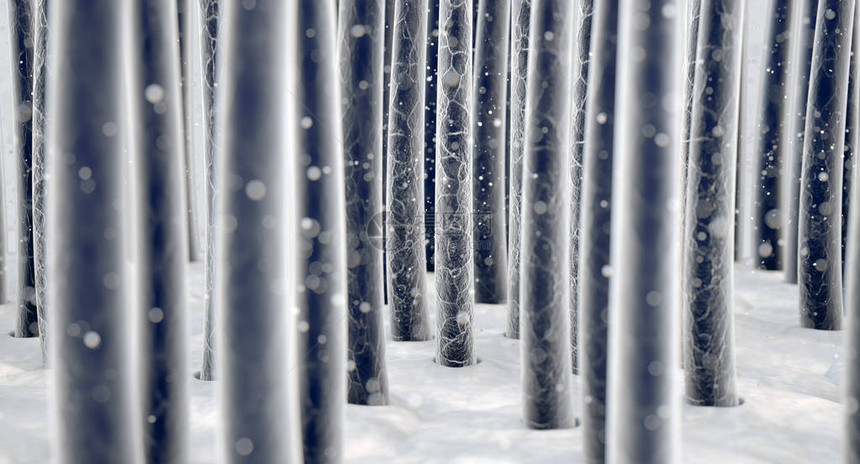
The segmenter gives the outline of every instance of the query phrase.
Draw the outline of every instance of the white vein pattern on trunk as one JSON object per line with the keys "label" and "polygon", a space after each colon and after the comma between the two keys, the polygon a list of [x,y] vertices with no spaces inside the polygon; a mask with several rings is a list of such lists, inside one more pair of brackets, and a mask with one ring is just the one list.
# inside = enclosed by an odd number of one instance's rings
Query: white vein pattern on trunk
{"label": "white vein pattern on trunk", "polygon": [[592,25],[591,62],[589,76],[585,126],[585,144],[583,148],[583,167],[579,297],[579,325],[581,333],[580,368],[582,383],[582,401],[583,449],[586,461],[591,464],[605,463],[606,447],[606,400],[609,285],[611,276],[610,257],[612,194],[612,170],[614,162],[613,136],[615,125],[615,88],[618,28],[618,0],[595,0]]}
{"label": "white vein pattern on trunk", "polygon": [[426,0],[401,0],[395,6],[388,130],[387,179],[386,255],[388,274],[389,305],[392,319],[391,329],[393,340],[410,341],[428,340],[431,335],[426,313],[426,293],[425,286],[426,264],[424,236],[424,112],[426,33]]}
{"label": "white vein pattern on trunk", "polygon": [[522,218],[522,253],[521,308],[521,349],[524,422],[528,427],[538,429],[565,428],[575,426],[571,368],[569,251],[570,241],[570,162],[571,60],[570,47],[573,42],[573,4],[567,0],[533,0],[531,16],[528,74],[531,78],[528,82],[523,173]]}
{"label": "white vein pattern on trunk", "polygon": [[[35,0],[33,4],[34,30],[33,99],[32,120],[33,154],[32,159],[33,197],[33,243],[35,294],[42,348],[43,362],[47,364],[47,329],[49,314],[46,304],[47,284],[45,254],[46,237],[45,232],[45,207],[46,193],[45,178],[46,154],[44,137],[47,124],[45,108],[45,91],[47,79],[48,8],[49,0]],[[4,297],[4,277],[0,273],[0,302]],[[4,247],[3,234],[0,234],[0,247]],[[5,266],[0,256],[0,270]]]}
{"label": "white vein pattern on trunk", "polygon": [[588,76],[590,65],[590,45],[592,33],[593,0],[580,0],[574,11],[575,29],[576,33],[573,47],[574,53],[572,71],[570,130],[570,152],[571,160],[569,169],[571,181],[571,196],[570,213],[571,229],[569,255],[570,253],[570,292],[569,299],[572,372],[578,373],[578,324],[579,314],[578,303],[580,291],[579,286],[580,241],[581,229],[581,194],[583,177],[582,172],[586,100],[588,85]]}
{"label": "white vein pattern on trunk", "polygon": [[736,385],[733,330],[733,288],[735,184],[740,83],[741,37],[744,0],[702,0],[698,40],[689,150],[684,243],[685,300],[684,307],[686,396],[688,403],[704,406],[738,406]]}
{"label": "white vein pattern on trunk", "polygon": [[338,45],[340,81],[342,100],[346,203],[347,284],[348,332],[348,402],[356,404],[382,405],[388,403],[388,384],[385,366],[385,341],[382,315],[383,305],[383,259],[380,244],[372,242],[369,232],[382,215],[382,128],[384,4],[382,0],[365,1],[341,0],[339,6]]}
{"label": "white vein pattern on trunk", "polygon": [[800,322],[803,327],[825,330],[840,330],[842,323],[841,218],[843,154],[845,130],[845,113],[848,95],[847,88],[853,26],[854,0],[821,0],[818,6],[804,140],[799,217],[799,260],[798,273],[800,300]]}
{"label": "white vein pattern on trunk", "polygon": [[612,444],[607,451],[609,463],[676,464],[680,456],[680,407],[674,368],[678,365],[681,292],[681,180],[679,136],[681,102],[678,94],[683,79],[679,39],[681,11],[675,1],[642,2],[635,0],[622,0],[619,14],[619,52],[616,97],[615,164],[613,168],[613,190],[610,313],[607,443]]}
{"label": "white vein pattern on trunk", "polygon": [[507,269],[505,205],[505,141],[507,86],[507,58],[509,19],[509,0],[481,0],[479,4],[477,23],[475,51],[473,103],[474,158],[473,163],[473,214],[474,270],[475,302],[480,303],[504,303],[507,298],[507,288],[506,275]]}
{"label": "white vein pattern on trunk", "polygon": [[205,196],[207,203],[206,246],[206,258],[204,274],[204,342],[203,361],[199,378],[203,380],[213,380],[215,367],[214,350],[217,323],[214,302],[216,272],[215,265],[215,241],[216,229],[215,207],[217,200],[217,163],[215,154],[216,148],[216,112],[217,78],[219,14],[219,0],[199,0],[199,11],[201,15],[201,47],[204,103],[203,101],[205,143],[204,148],[205,182]]}
{"label": "white vein pattern on trunk", "polygon": [[521,243],[522,189],[523,157],[525,142],[526,100],[528,73],[528,62],[531,0],[513,0],[511,8],[511,56],[510,99],[511,113],[510,117],[509,224],[508,280],[509,284],[508,309],[506,336],[518,340],[520,332]]}
{"label": "white vein pattern on trunk", "polygon": [[472,36],[473,6],[469,0],[441,0],[440,5],[437,109],[436,220],[435,280],[437,295],[437,362],[443,366],[460,367],[475,364],[477,360],[474,344],[473,322],[474,314],[472,223],[472,117],[471,110],[472,86]]}
{"label": "white vein pattern on trunk", "polygon": [[33,225],[33,180],[32,171],[33,139],[32,99],[33,85],[34,47],[32,5],[30,0],[10,0],[9,7],[10,29],[14,62],[13,87],[15,93],[14,104],[15,141],[16,183],[18,203],[17,244],[17,286],[15,296],[17,311],[17,319],[14,332],[14,337],[35,337],[39,335],[38,311],[36,301]]}
{"label": "white vein pattern on trunk", "polygon": [[304,464],[340,463],[344,460],[343,438],[346,407],[346,280],[345,199],[340,88],[337,77],[336,33],[334,3],[329,1],[299,0],[291,13],[299,19],[293,33],[298,44],[295,65],[298,81],[295,103],[299,123],[296,150],[303,155],[295,159],[298,198],[296,211],[299,221],[300,246],[297,273],[300,285],[297,299],[299,310],[298,335],[299,357],[298,368]]}

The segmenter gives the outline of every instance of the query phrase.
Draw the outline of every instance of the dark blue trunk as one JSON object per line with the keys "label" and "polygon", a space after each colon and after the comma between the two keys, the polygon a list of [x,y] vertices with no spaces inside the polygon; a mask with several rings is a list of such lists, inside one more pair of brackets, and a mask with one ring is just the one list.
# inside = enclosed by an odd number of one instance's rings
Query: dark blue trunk
{"label": "dark blue trunk", "polygon": [[384,6],[383,0],[366,1],[341,0],[339,7],[340,82],[342,94],[343,129],[346,197],[347,276],[348,338],[348,402],[356,404],[379,405],[388,403],[388,384],[385,366],[385,341],[382,315],[383,307],[382,250],[378,243],[372,243],[368,236],[368,227],[382,215],[382,141]]}
{"label": "dark blue trunk", "polygon": [[571,63],[565,53],[573,43],[573,4],[566,0],[536,0],[532,3],[528,73],[531,78],[528,82],[523,172],[522,227],[521,336],[522,381],[524,420],[527,427],[539,429],[565,428],[574,426],[571,360],[569,279],[570,213],[570,109]]}
{"label": "dark blue trunk", "polygon": [[843,158],[849,67],[853,26],[854,0],[822,0],[818,7],[804,141],[799,218],[799,279],[801,323],[803,327],[827,330],[839,330],[842,324],[841,219]]}
{"label": "dark blue trunk", "polygon": [[688,403],[705,406],[735,406],[739,403],[736,389],[733,338],[733,275],[735,187],[739,96],[743,0],[702,0],[698,32],[697,54],[687,175],[687,199],[684,244],[685,277],[684,355],[686,396]]}
{"label": "dark blue trunk", "polygon": [[505,215],[504,211],[505,179],[505,140],[507,88],[507,44],[510,0],[480,0],[477,21],[473,101],[474,160],[472,168],[473,189],[474,285],[476,303],[504,303],[507,299],[507,284],[506,280],[507,264]]}
{"label": "dark blue trunk", "polygon": [[610,259],[612,196],[613,143],[615,124],[615,90],[618,37],[618,0],[595,0],[592,23],[591,63],[589,73],[589,93],[587,99],[583,156],[582,210],[580,243],[581,261],[579,284],[579,324],[581,332],[581,349],[580,369],[582,382],[583,412],[583,445],[586,461],[590,464],[603,464],[606,458],[606,421],[609,287],[611,274]]}
{"label": "dark blue trunk", "polygon": [[187,352],[187,295],[186,291],[187,235],[183,196],[183,152],[182,95],[180,89],[177,40],[176,7],[172,0],[139,0],[134,3],[136,64],[132,75],[135,117],[138,142],[133,150],[139,205],[136,227],[140,232],[140,278],[142,299],[135,310],[141,329],[141,389],[143,404],[144,453],[148,463],[183,463],[188,461],[189,415]]}
{"label": "dark blue trunk", "polygon": [[297,190],[300,194],[296,214],[299,220],[301,239],[297,276],[301,285],[297,303],[300,310],[298,338],[301,418],[304,447],[304,464],[338,463],[344,459],[343,434],[346,398],[346,281],[344,205],[345,197],[342,146],[337,137],[341,132],[342,119],[339,87],[336,80],[337,72],[335,45],[335,14],[332,3],[316,0],[300,0],[293,11],[298,19],[294,37],[298,44],[295,68],[299,79],[295,109],[301,126],[298,130],[296,149],[307,156],[294,160],[297,172]]}
{"label": "dark blue trunk", "polygon": [[49,78],[47,112],[50,116],[48,152],[60,155],[49,159],[51,178],[48,188],[47,229],[51,232],[47,249],[48,273],[63,277],[52,282],[47,299],[53,302],[50,328],[53,396],[59,400],[51,403],[56,427],[52,457],[58,463],[138,462],[139,438],[135,436],[140,400],[134,394],[131,358],[133,316],[127,261],[129,231],[124,210],[116,208],[126,200],[124,143],[130,132],[125,121],[126,84],[123,63],[128,51],[121,26],[131,22],[130,10],[123,2],[101,2],[96,9],[89,0],[64,0],[53,4],[50,18],[51,42],[48,69],[68,71],[54,73]]}

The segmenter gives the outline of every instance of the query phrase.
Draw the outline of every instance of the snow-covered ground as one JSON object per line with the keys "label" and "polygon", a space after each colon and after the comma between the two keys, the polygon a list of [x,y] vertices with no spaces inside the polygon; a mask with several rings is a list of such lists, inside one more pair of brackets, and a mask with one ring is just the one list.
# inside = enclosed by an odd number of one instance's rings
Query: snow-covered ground
{"label": "snow-covered ground", "polygon": [[[459,463],[481,464],[582,462],[581,429],[536,431],[525,428],[521,420],[519,373],[519,342],[504,337],[505,306],[477,305],[477,348],[481,364],[456,370],[434,364],[435,342],[391,342],[386,346],[392,405],[383,407],[348,406],[346,430],[346,463],[363,464]],[[737,265],[735,302],[738,381],[744,404],[736,408],[683,407],[683,463],[759,463],[834,463],[839,461],[841,417],[840,390],[836,382],[843,333],[800,329],[795,286],[782,283],[780,273],[753,271],[742,265]],[[42,366],[38,339],[17,339],[0,336],[0,464],[49,463],[47,372]],[[192,463],[215,463],[217,413],[214,384],[192,379]],[[193,365],[198,369],[202,350],[202,267],[195,263],[191,269],[192,332],[189,350]],[[0,333],[7,334],[13,329],[14,312],[11,304],[0,306]],[[434,301],[431,281],[429,301]]]}

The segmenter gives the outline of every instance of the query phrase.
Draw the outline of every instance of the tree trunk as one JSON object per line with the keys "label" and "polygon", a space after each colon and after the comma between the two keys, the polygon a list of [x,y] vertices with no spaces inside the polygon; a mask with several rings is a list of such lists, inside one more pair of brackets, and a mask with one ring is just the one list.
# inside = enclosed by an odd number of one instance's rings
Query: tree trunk
{"label": "tree trunk", "polygon": [[594,4],[592,31],[591,58],[585,127],[585,143],[583,151],[583,178],[581,230],[581,249],[579,319],[581,334],[581,364],[583,408],[583,444],[586,461],[590,464],[603,464],[606,458],[606,393],[608,349],[608,311],[611,270],[610,253],[612,197],[613,137],[615,125],[615,91],[618,24],[618,0],[596,0]]}
{"label": "tree trunk", "polygon": [[435,187],[436,119],[437,107],[436,103],[438,74],[437,76],[439,33],[439,0],[428,0],[428,5],[426,62],[425,115],[424,126],[425,130],[424,159],[425,228],[426,247],[425,254],[427,261],[427,272],[435,272]]}
{"label": "tree trunk", "polygon": [[855,62],[860,56],[860,41],[857,37],[860,28],[854,27],[852,37],[852,51],[849,68],[848,98],[846,112],[846,122],[843,167],[842,207],[841,242],[841,256],[843,281],[845,276],[847,245],[849,238],[849,228],[851,209],[851,191],[853,183],[853,168],[855,163],[858,144],[858,111],[860,111],[860,88],[857,81],[858,76],[854,71],[856,67]]}
{"label": "tree trunk", "polygon": [[17,165],[18,219],[18,286],[16,294],[17,313],[18,317],[14,333],[15,337],[35,337],[39,335],[38,314],[36,302],[33,226],[33,178],[31,169],[33,150],[33,122],[32,118],[33,106],[32,98],[33,88],[33,60],[34,46],[32,5],[30,0],[10,0],[10,16],[15,71],[13,86],[16,92],[14,103],[16,132],[15,143],[15,153]]}
{"label": "tree trunk", "polygon": [[569,309],[570,316],[571,358],[573,374],[578,372],[578,327],[579,311],[578,304],[580,291],[579,280],[581,217],[582,166],[583,162],[585,114],[590,62],[590,48],[592,28],[593,0],[580,0],[574,11],[574,29],[576,33],[573,44],[574,51],[572,70],[570,129],[570,163],[571,193],[570,215],[571,229],[569,252],[570,278]]}
{"label": "tree trunk", "polygon": [[819,0],[795,0],[792,16],[792,27],[791,40],[792,48],[789,68],[791,72],[788,84],[788,119],[784,125],[783,146],[787,147],[786,155],[787,171],[787,202],[785,224],[784,270],[787,283],[798,283],[798,247],[800,188],[806,118],[817,10]]}
{"label": "tree trunk", "polygon": [[[854,214],[849,217],[849,225],[845,271],[845,299],[847,330],[845,345],[845,364],[846,368],[845,385],[845,419],[844,463],[860,462],[860,359],[860,215]],[[860,60],[852,60],[850,75],[855,78],[860,75]],[[860,189],[854,188],[850,193],[854,205],[860,204]],[[860,45],[860,35],[855,27],[853,46],[856,54]],[[852,183],[856,185],[859,170],[855,169],[850,172],[853,177]],[[860,17],[860,2],[855,2],[855,19]],[[856,138],[858,121],[855,119],[851,129]]]}
{"label": "tree trunk", "polygon": [[783,175],[784,148],[781,143],[785,114],[785,105],[787,88],[791,16],[792,8],[790,0],[771,2],[769,30],[765,60],[765,70],[762,82],[762,101],[759,133],[757,139],[756,190],[755,199],[756,203],[753,228],[754,234],[755,256],[754,261],[760,269],[773,270],[782,269],[783,254],[781,226],[782,222],[780,181]]}
{"label": "tree trunk", "polygon": [[531,4],[532,0],[512,0],[511,13],[511,53],[510,104],[511,108],[510,129],[510,160],[509,239],[508,276],[509,286],[508,311],[506,334],[509,338],[519,339],[520,331],[520,316],[521,248],[522,244],[521,231],[522,208],[523,156],[525,148],[526,104],[529,40]]}
{"label": "tree trunk", "polygon": [[136,320],[128,315],[132,303],[126,253],[129,234],[124,212],[115,206],[124,204],[125,139],[129,132],[124,115],[127,98],[123,62],[129,52],[122,26],[131,22],[130,9],[122,2],[103,2],[95,9],[90,1],[65,0],[53,3],[50,18],[51,42],[48,69],[54,70],[48,81],[47,113],[51,115],[46,151],[59,155],[50,159],[51,182],[47,185],[48,274],[64,277],[53,281],[47,298],[52,303],[51,343],[53,412],[56,426],[53,455],[56,462],[138,462],[137,421],[132,372],[132,324]]}
{"label": "tree trunk", "polygon": [[382,80],[384,20],[384,2],[380,0],[368,1],[342,0],[339,6],[339,25],[338,30],[340,73],[340,82],[342,94],[343,133],[346,182],[347,285],[348,289],[347,304],[349,316],[348,333],[348,401],[355,404],[380,405],[388,403],[388,384],[385,366],[385,341],[383,325],[383,297],[382,250],[367,239],[367,227],[382,210]]}
{"label": "tree trunk", "polygon": [[204,344],[203,361],[199,377],[202,380],[213,380],[215,368],[214,347],[216,336],[216,315],[214,299],[216,279],[215,244],[216,226],[215,207],[217,200],[217,185],[215,161],[216,127],[216,109],[218,50],[217,44],[219,31],[219,0],[199,0],[199,11],[201,15],[201,53],[202,57],[204,130],[205,197],[207,202],[206,247],[206,256],[204,282]]}
{"label": "tree trunk", "polygon": [[191,12],[189,0],[177,0],[177,14],[180,72],[183,119],[182,120],[184,139],[184,193],[186,200],[189,261],[199,261],[201,253],[198,239],[199,233],[198,220],[193,171],[193,119],[192,115],[193,101],[191,94],[191,43]]}
{"label": "tree trunk", "polygon": [[186,277],[188,235],[185,221],[183,170],[182,94],[180,89],[177,17],[176,4],[170,0],[140,0],[134,3],[133,15],[137,20],[133,34],[136,60],[131,76],[136,139],[132,152],[137,170],[135,174],[139,198],[135,228],[139,233],[141,299],[135,313],[140,315],[141,391],[143,404],[144,452],[148,463],[184,463],[188,461],[189,417],[188,369],[186,359],[187,308]]}
{"label": "tree trunk", "polygon": [[430,339],[430,328],[426,312],[426,265],[424,235],[424,175],[424,152],[423,148],[426,34],[426,0],[403,0],[397,2],[394,17],[394,35],[389,108],[387,170],[386,188],[388,193],[386,250],[387,254],[389,299],[392,321],[392,339],[403,341],[420,341]]}
{"label": "tree trunk", "polygon": [[565,53],[573,43],[573,4],[567,0],[535,0],[532,4],[530,34],[529,77],[526,115],[522,210],[522,255],[527,258],[522,264],[521,301],[521,343],[523,406],[526,426],[537,429],[566,428],[574,425],[571,361],[569,278],[570,214],[570,112],[571,64]]}
{"label": "tree trunk", "polygon": [[32,151],[33,243],[35,294],[43,360],[46,365],[48,361],[47,335],[49,315],[46,304],[46,267],[45,202],[46,198],[45,169],[46,165],[45,132],[47,122],[45,110],[45,91],[47,79],[48,10],[49,0],[35,0],[33,4],[34,50],[34,61],[33,68],[34,74],[32,99],[33,103],[32,120],[33,153]]}
{"label": "tree trunk", "polygon": [[[678,366],[681,250],[681,169],[679,140],[680,116],[675,109],[680,107],[678,91],[682,85],[682,61],[678,46],[681,14],[675,2],[665,1],[650,4],[628,0],[621,3],[616,115],[615,164],[613,168],[612,263],[610,326],[610,362],[608,428],[609,463],[673,463],[678,461],[680,409],[677,398],[674,366]],[[647,18],[650,28],[637,27]]]}
{"label": "tree trunk", "polygon": [[473,321],[474,317],[472,207],[472,117],[471,113],[472,93],[472,40],[473,8],[470,3],[456,0],[440,0],[440,14],[437,109],[436,216],[436,238],[435,281],[438,301],[437,332],[437,363],[449,367],[460,367],[475,364],[477,360],[474,345]]}
{"label": "tree trunk", "polygon": [[798,273],[800,296],[801,323],[802,327],[826,330],[839,330],[842,323],[841,225],[842,176],[848,77],[853,26],[854,0],[821,0],[818,6],[810,86],[807,110],[802,170],[799,225],[799,266]]}
{"label": "tree trunk", "polygon": [[[297,462],[301,450],[295,404],[295,386],[289,381],[287,356],[295,339],[284,332],[293,328],[285,294],[279,283],[285,280],[287,258],[284,201],[287,189],[284,173],[291,138],[283,133],[288,117],[286,78],[289,65],[285,51],[292,28],[284,26],[294,14],[285,2],[261,2],[250,8],[236,0],[222,3],[223,36],[219,37],[224,71],[219,81],[218,108],[218,144],[215,149],[219,197],[216,208],[216,250],[217,282],[216,301],[220,351],[218,357],[220,395],[225,425],[222,430],[222,459],[226,462]],[[333,27],[317,32],[331,34],[328,44],[332,49],[324,57],[333,67]],[[341,349],[343,334],[332,334],[332,345]],[[332,237],[338,245],[343,236],[341,228]],[[337,159],[331,166],[337,174],[342,165]],[[334,73],[332,68],[329,89],[334,87]],[[343,289],[332,286],[344,299]],[[341,127],[333,122],[328,127]]]}
{"label": "tree trunk", "polygon": [[733,276],[735,188],[740,81],[741,40],[743,0],[702,0],[698,32],[697,61],[693,99],[687,180],[686,228],[684,237],[685,297],[685,350],[686,398],[690,404],[705,406],[736,406],[738,402],[735,377],[733,326]]}
{"label": "tree trunk", "polygon": [[342,119],[336,66],[334,10],[333,3],[316,0],[300,0],[297,7],[298,26],[295,33],[298,43],[296,68],[299,79],[296,106],[301,127],[298,133],[296,149],[307,156],[297,160],[297,190],[299,194],[297,211],[302,239],[297,274],[302,281],[303,289],[299,294],[299,330],[298,334],[300,394],[305,464],[336,463],[343,461],[343,429],[345,420],[346,378],[346,301],[345,204],[343,152],[339,137]]}
{"label": "tree trunk", "polygon": [[473,188],[474,285],[476,302],[498,304],[507,301],[507,289],[506,274],[507,269],[506,234],[504,209],[505,179],[505,103],[507,99],[507,45],[510,0],[480,0],[477,20],[476,43],[474,71],[473,107],[474,159],[472,168]]}

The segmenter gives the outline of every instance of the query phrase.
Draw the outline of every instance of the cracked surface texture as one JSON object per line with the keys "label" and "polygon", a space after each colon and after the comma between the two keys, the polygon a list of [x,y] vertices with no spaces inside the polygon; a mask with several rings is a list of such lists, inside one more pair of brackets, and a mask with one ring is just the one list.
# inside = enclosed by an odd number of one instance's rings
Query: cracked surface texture
{"label": "cracked surface texture", "polygon": [[569,250],[570,242],[570,142],[569,133],[571,70],[570,48],[573,36],[573,4],[567,0],[533,0],[531,17],[528,95],[526,113],[522,213],[522,223],[521,340],[522,381],[524,422],[528,427],[538,429],[565,428],[575,426],[573,402],[570,349]]}
{"label": "cracked surface texture", "polygon": [[684,355],[686,398],[689,403],[704,406],[738,406],[738,399],[735,378],[733,294],[734,235],[732,225],[735,207],[735,170],[737,155],[737,142],[743,0],[702,0],[697,53],[687,176],[687,204],[684,242],[684,311]]}
{"label": "cracked surface texture", "polygon": [[348,374],[348,399],[349,403],[379,405],[388,403],[388,383],[385,365],[385,341],[382,316],[383,304],[383,255],[378,243],[372,243],[368,234],[371,224],[382,211],[382,128],[384,4],[382,0],[366,1],[340,0],[338,36],[343,119],[346,207],[348,343],[347,352]]}
{"label": "cracked surface texture", "polygon": [[571,185],[570,220],[571,224],[569,253],[570,279],[569,309],[570,313],[571,360],[573,373],[578,373],[578,346],[579,296],[580,292],[579,279],[581,223],[581,196],[583,177],[583,159],[586,112],[586,102],[590,64],[590,48],[592,33],[593,0],[580,0],[574,8],[574,52],[571,74],[572,82],[571,86],[570,131],[570,171]]}
{"label": "cracked surface texture", "polygon": [[217,42],[219,30],[219,0],[199,0],[199,11],[201,15],[201,56],[203,67],[203,100],[205,142],[204,147],[205,182],[205,196],[207,203],[206,246],[206,255],[204,285],[204,344],[203,361],[200,373],[200,380],[213,380],[215,367],[214,350],[216,327],[216,318],[213,298],[215,290],[215,243],[216,225],[215,210],[217,189],[216,184],[215,148],[216,130],[216,89]]}
{"label": "cracked surface texture", "polygon": [[386,186],[387,190],[386,247],[388,274],[389,303],[392,319],[391,330],[393,340],[412,341],[429,340],[430,328],[426,313],[426,293],[424,277],[426,266],[424,234],[424,109],[427,0],[405,0],[397,2],[395,7],[388,133],[387,173]]}
{"label": "cracked surface texture", "polygon": [[[35,0],[32,5],[34,18],[34,58],[33,69],[34,75],[32,121],[32,182],[33,202],[32,206],[33,222],[33,243],[35,294],[43,356],[43,360],[47,361],[47,339],[48,311],[46,305],[46,278],[45,247],[46,243],[45,228],[45,199],[46,195],[44,178],[45,170],[45,130],[47,126],[44,100],[47,75],[47,54],[48,0]],[[0,299],[3,293],[2,283],[0,283]],[[0,260],[0,269],[4,265]],[[0,240],[0,248],[4,244]],[[0,274],[0,282],[4,280]]]}
{"label": "cracked surface texture", "polygon": [[810,89],[806,120],[800,199],[799,232],[799,265],[798,274],[800,297],[800,322],[803,327],[838,331],[842,324],[841,215],[843,157],[848,76],[853,25],[854,1],[823,0],[819,2],[812,63]]}
{"label": "cracked surface texture", "polygon": [[437,110],[436,219],[435,281],[437,294],[437,362],[443,366],[458,367],[475,364],[477,360],[474,344],[473,321],[474,313],[472,225],[471,217],[472,199],[472,117],[471,113],[472,83],[472,36],[473,6],[469,0],[440,0]]}
{"label": "cracked surface texture", "polygon": [[528,71],[528,62],[531,0],[512,0],[511,13],[511,29],[510,124],[510,165],[509,180],[510,184],[509,203],[509,241],[508,274],[509,288],[506,336],[515,339],[519,338],[520,323],[521,238],[523,154],[525,142],[526,98]]}

